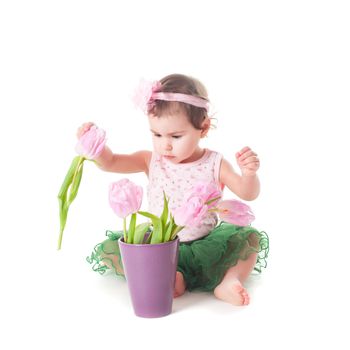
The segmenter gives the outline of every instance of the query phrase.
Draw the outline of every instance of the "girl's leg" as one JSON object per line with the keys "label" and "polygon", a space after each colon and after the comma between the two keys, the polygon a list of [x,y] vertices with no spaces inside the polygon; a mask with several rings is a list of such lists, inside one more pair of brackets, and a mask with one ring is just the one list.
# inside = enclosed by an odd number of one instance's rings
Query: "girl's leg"
{"label": "girl's leg", "polygon": [[124,272],[122,264],[118,255],[111,254],[107,254],[103,252],[101,254],[101,263],[102,265],[106,265],[108,268],[113,270],[119,275],[124,276]]}
{"label": "girl's leg", "polygon": [[[252,271],[256,263],[257,259],[257,253],[251,253],[246,260],[239,260],[236,265],[232,267],[227,270],[223,279],[221,283],[216,287],[214,291],[214,295],[218,298],[231,304],[239,306],[244,305],[248,305],[250,301],[247,291],[243,286],[243,284],[247,279]],[[254,246],[257,247],[258,244],[256,235],[251,235],[249,240],[250,246]]]}
{"label": "girl's leg", "polygon": [[117,239],[110,239],[110,238],[95,246],[91,256],[87,257],[88,262],[93,265],[92,269],[100,273],[104,273],[106,270],[108,268],[115,272],[115,273],[119,275],[124,276],[123,265],[122,265],[118,241]]}
{"label": "girl's leg", "polygon": [[253,269],[255,265],[257,257],[257,253],[252,253],[247,260],[239,260],[237,264],[229,269],[227,271],[221,283],[216,287],[214,291],[214,295],[218,298],[222,300],[238,306],[245,305],[249,305],[249,296],[246,290],[243,286],[243,284]]}
{"label": "girl's leg", "polygon": [[176,274],[175,287],[173,296],[175,297],[173,298],[179,297],[184,294],[186,287],[185,281],[183,275],[180,271],[177,271]]}

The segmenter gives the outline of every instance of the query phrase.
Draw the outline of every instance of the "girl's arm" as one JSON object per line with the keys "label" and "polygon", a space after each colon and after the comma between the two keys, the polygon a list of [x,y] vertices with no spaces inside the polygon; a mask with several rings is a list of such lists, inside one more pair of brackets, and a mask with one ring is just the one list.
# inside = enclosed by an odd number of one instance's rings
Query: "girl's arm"
{"label": "girl's arm", "polygon": [[[99,157],[95,158],[94,160],[100,169],[108,172],[125,173],[131,173],[144,172],[148,175],[149,164],[151,159],[152,152],[148,151],[139,151],[129,155],[115,154],[106,146],[105,146]],[[78,139],[94,125],[96,125],[92,122],[87,122],[78,128],[77,133],[77,137]]]}
{"label": "girl's arm", "polygon": [[125,173],[131,173],[144,172],[148,174],[149,165],[151,158],[152,152],[145,150],[140,151],[130,154],[114,154],[106,145],[99,157],[95,159],[96,162],[100,169],[108,172]]}
{"label": "girl's arm", "polygon": [[259,194],[260,190],[260,183],[256,172],[260,166],[260,162],[258,157],[256,153],[252,151],[249,147],[244,147],[240,152],[236,153],[236,159],[242,173],[242,176],[236,173],[231,165],[227,160],[223,159],[221,163],[219,179],[221,183],[228,187],[229,189],[239,197],[244,200],[253,200],[257,198]]}

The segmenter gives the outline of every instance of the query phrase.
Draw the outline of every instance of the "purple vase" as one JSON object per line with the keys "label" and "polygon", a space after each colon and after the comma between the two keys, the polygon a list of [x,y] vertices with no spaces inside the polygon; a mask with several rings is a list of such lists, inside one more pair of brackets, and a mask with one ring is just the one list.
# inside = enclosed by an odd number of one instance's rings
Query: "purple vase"
{"label": "purple vase", "polygon": [[141,317],[152,318],[165,316],[171,313],[172,307],[178,257],[179,237],[172,241],[158,244],[126,244],[122,236],[118,241],[122,258],[123,267],[129,290],[135,314]]}

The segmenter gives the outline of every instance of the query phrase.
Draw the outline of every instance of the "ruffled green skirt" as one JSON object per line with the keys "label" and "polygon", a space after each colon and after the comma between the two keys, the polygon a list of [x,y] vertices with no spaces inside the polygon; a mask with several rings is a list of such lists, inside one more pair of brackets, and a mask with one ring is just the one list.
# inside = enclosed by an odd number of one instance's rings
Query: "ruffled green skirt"
{"label": "ruffled green skirt", "polygon": [[[189,242],[180,242],[178,264],[177,270],[183,274],[186,284],[186,290],[192,290],[213,291],[217,285],[221,282],[227,270],[231,267],[236,265],[239,260],[245,260],[253,253],[257,253],[257,258],[254,270],[260,273],[262,268],[266,268],[269,249],[269,240],[266,232],[260,232],[250,226],[243,227],[221,222],[210,234],[200,239]],[[111,269],[118,275],[124,276],[123,266],[118,243],[118,239],[123,235],[123,231],[106,231],[107,239],[95,247],[91,255],[86,259],[92,266],[93,270],[103,274],[106,270]]]}

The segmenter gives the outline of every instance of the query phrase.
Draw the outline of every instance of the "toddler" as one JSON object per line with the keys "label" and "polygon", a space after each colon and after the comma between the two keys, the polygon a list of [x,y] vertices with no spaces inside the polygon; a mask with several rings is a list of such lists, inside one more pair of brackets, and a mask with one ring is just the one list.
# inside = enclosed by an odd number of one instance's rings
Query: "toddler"
{"label": "toddler", "polygon": [[[240,169],[241,175],[235,171],[228,160],[224,159],[220,153],[200,147],[200,142],[207,134],[211,125],[211,120],[208,115],[209,101],[205,87],[197,79],[179,74],[173,74],[165,77],[158,82],[143,85],[135,97],[135,102],[143,109],[147,116],[153,141],[153,151],[143,150],[130,154],[115,154],[106,146],[95,161],[103,171],[121,173],[132,173],[143,172],[147,175],[149,183],[147,192],[150,212],[160,216],[163,208],[163,191],[168,195],[170,211],[180,206],[186,194],[199,182],[211,182],[216,184],[221,194],[225,186],[241,199],[249,201],[257,198],[260,190],[260,183],[256,173],[259,168],[260,162],[256,153],[247,146],[235,154],[236,161]],[[198,227],[187,227],[178,233],[180,241],[179,256],[174,293],[174,297],[179,297],[187,290],[212,291],[216,297],[234,305],[249,305],[249,295],[243,284],[254,269],[260,273],[262,267],[266,267],[266,260],[269,244],[267,235],[250,226],[242,227],[223,222],[219,223],[215,213],[209,212]],[[108,239],[96,246],[88,261],[94,264],[93,269],[101,273],[110,268],[119,275],[123,275],[123,268],[117,240],[122,236],[122,231],[116,232],[107,231]],[[90,129],[95,124],[86,122],[77,131],[78,138]]]}

